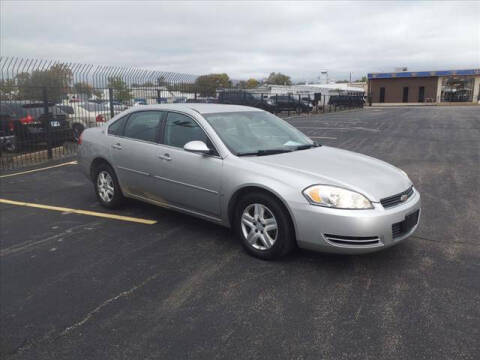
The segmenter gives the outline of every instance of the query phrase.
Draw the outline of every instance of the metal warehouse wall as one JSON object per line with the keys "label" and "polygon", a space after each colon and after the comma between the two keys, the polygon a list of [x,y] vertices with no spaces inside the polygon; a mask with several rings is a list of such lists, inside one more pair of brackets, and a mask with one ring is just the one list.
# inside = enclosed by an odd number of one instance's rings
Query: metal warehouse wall
{"label": "metal warehouse wall", "polygon": [[372,97],[372,103],[380,103],[380,88],[385,86],[385,103],[401,103],[403,96],[403,88],[408,86],[409,90],[408,97],[408,102],[414,103],[418,103],[419,89],[422,85],[425,89],[424,98],[426,99],[431,98],[434,102],[436,101],[438,77],[421,77],[417,78],[396,78],[374,79],[369,79],[370,94]]}

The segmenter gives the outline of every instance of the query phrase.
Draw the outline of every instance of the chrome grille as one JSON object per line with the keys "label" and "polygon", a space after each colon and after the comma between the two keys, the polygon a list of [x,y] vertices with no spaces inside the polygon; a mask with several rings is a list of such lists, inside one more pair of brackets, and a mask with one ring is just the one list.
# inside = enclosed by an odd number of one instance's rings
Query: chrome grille
{"label": "chrome grille", "polygon": [[412,185],[410,188],[400,193],[380,200],[381,203],[384,208],[389,208],[397,205],[402,203],[407,200],[402,201],[402,195],[406,195],[408,200],[413,194],[414,190]]}

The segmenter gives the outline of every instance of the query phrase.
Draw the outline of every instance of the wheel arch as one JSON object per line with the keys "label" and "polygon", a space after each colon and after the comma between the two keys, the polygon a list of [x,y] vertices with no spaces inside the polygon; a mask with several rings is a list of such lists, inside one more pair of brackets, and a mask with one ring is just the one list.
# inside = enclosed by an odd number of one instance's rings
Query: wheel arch
{"label": "wheel arch", "polygon": [[92,181],[95,181],[95,177],[94,179],[95,174],[95,170],[99,165],[104,164],[105,164],[111,167],[114,172],[115,172],[115,170],[108,160],[107,160],[103,157],[97,157],[91,162],[90,169],[90,177]]}
{"label": "wheel arch", "polygon": [[297,230],[296,225],[292,212],[285,199],[280,196],[277,192],[269,188],[256,184],[243,186],[235,191],[231,197],[228,203],[227,210],[228,221],[231,228],[233,222],[233,218],[235,211],[236,206],[239,200],[243,196],[251,192],[261,192],[269,195],[278,200],[288,215],[288,217],[290,220],[294,234],[294,238],[296,239]]}

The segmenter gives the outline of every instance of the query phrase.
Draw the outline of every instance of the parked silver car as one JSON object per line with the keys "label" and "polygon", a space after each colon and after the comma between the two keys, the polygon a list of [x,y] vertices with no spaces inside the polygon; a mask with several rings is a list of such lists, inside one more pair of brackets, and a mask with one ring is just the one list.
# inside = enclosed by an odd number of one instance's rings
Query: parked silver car
{"label": "parked silver car", "polygon": [[372,252],[392,246],[410,236],[417,228],[420,216],[420,196],[405,172],[382,161],[363,155],[317,144],[283,120],[267,112],[254,108],[232,105],[188,104],[151,105],[131,109],[116,116],[101,128],[92,128],[84,131],[79,148],[80,163],[87,176],[93,181],[98,199],[103,206],[113,209],[125,196],[197,216],[232,228],[247,251],[258,258],[271,259],[286,254],[296,246],[321,251],[352,254]]}

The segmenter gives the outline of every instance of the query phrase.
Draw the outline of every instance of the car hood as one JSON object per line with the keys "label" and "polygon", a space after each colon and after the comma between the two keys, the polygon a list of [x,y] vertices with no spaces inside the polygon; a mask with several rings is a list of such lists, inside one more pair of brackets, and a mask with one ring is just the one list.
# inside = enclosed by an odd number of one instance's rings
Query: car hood
{"label": "car hood", "polygon": [[383,161],[368,156],[353,152],[325,146],[316,148],[260,157],[249,157],[247,160],[260,164],[287,171],[296,177],[300,177],[302,185],[308,186],[314,184],[325,184],[338,186],[350,189],[366,195],[372,202],[378,202],[383,198],[397,194],[409,188],[412,184],[409,178],[399,169]]}

